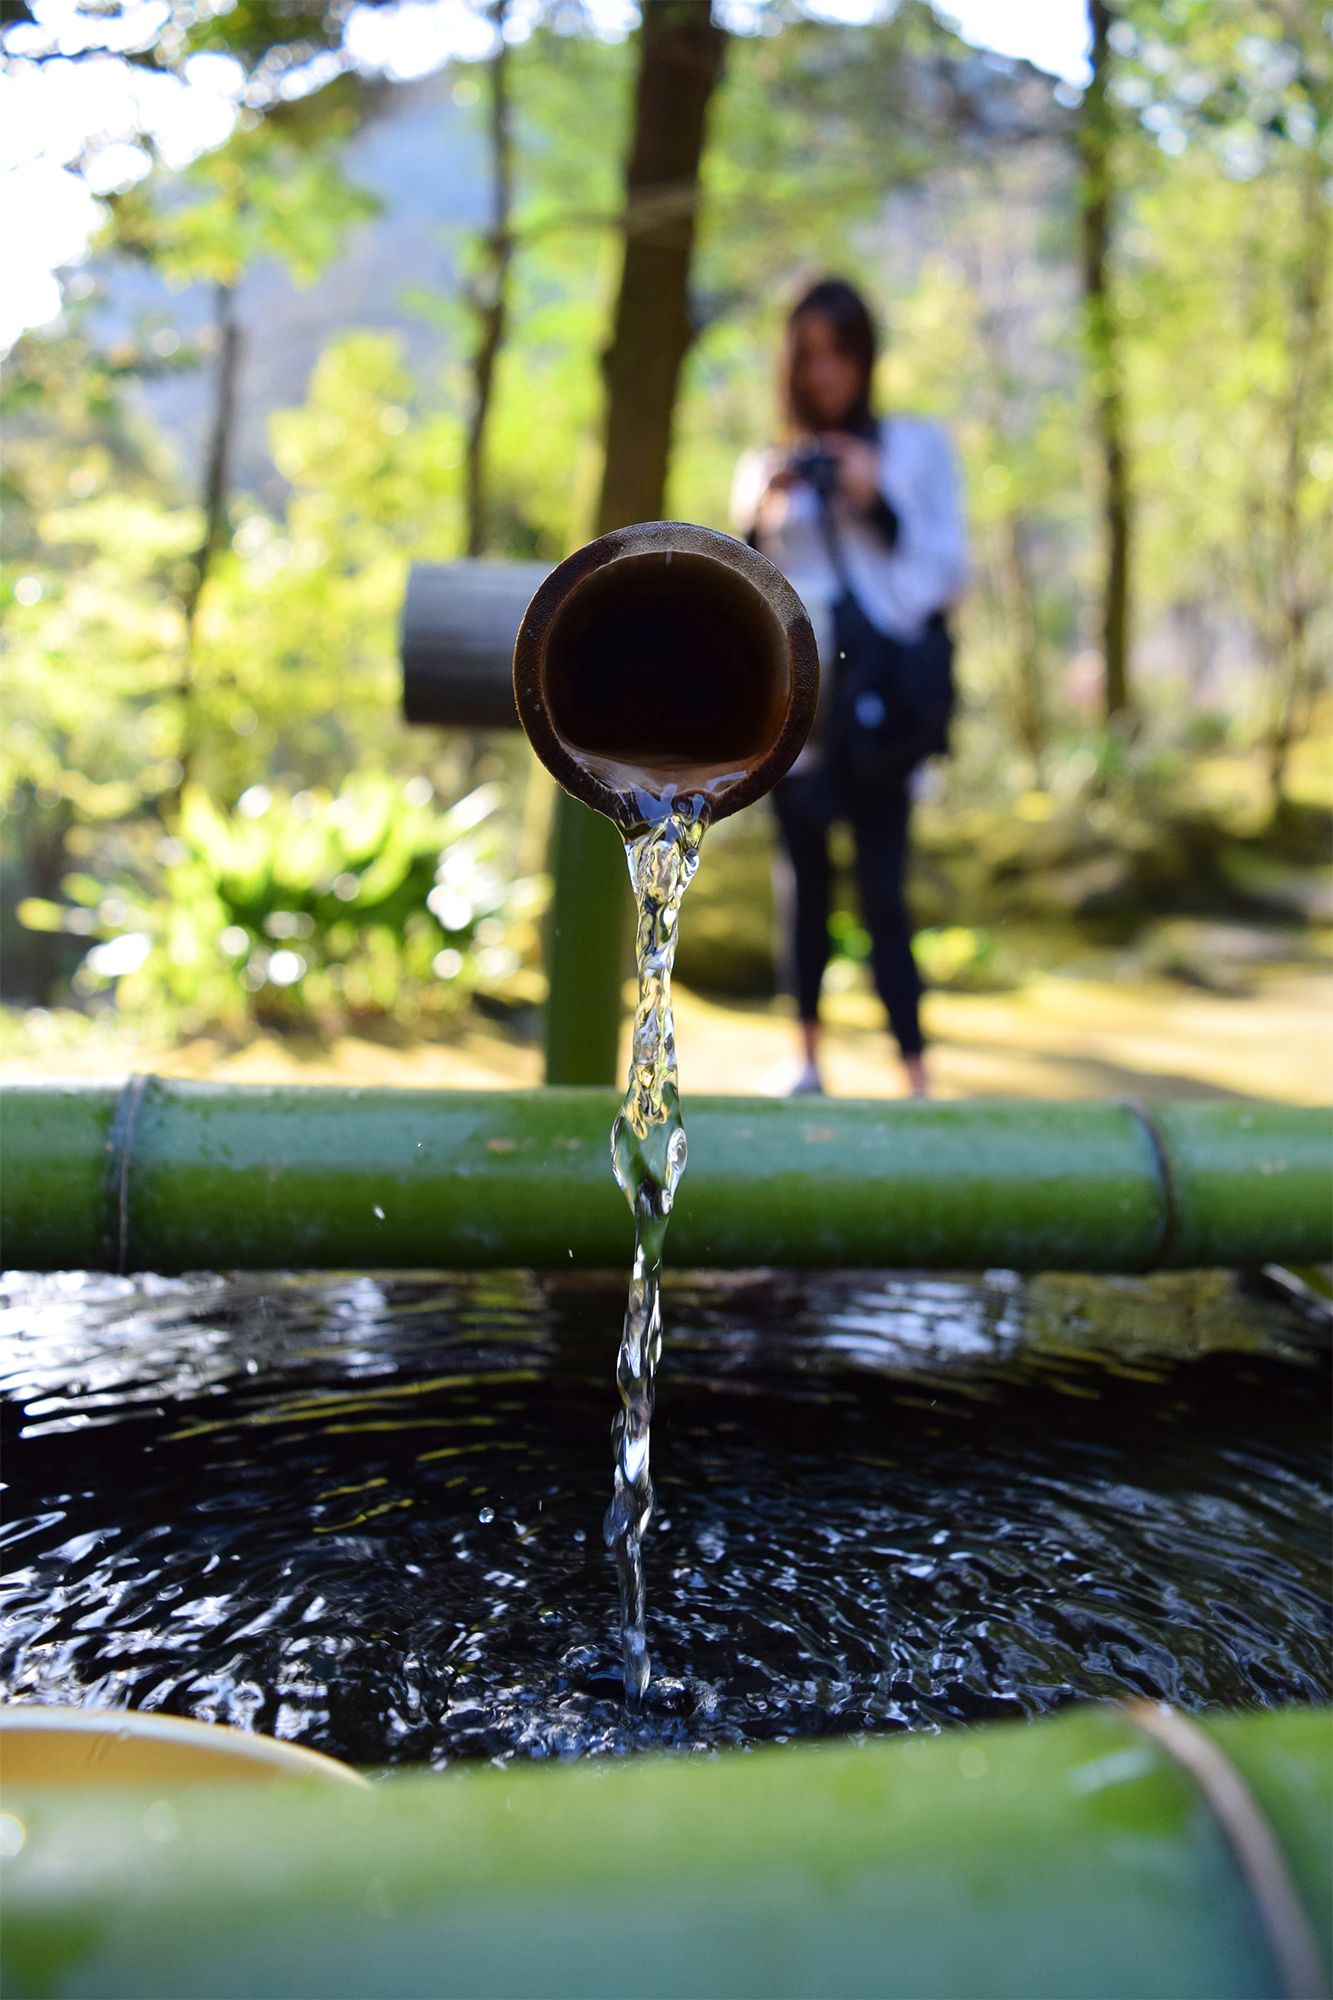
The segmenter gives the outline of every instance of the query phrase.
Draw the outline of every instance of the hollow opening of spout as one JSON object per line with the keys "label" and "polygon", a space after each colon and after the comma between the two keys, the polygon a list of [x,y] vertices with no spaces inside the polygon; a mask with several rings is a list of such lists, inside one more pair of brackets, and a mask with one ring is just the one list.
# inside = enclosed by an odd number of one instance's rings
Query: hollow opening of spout
{"label": "hollow opening of spout", "polygon": [[791,698],[790,648],[782,622],[751,582],[720,562],[692,552],[666,551],[625,556],[590,573],[560,608],[546,637],[545,696],[550,723],[570,756],[608,782],[702,790],[755,769],[771,751],[784,726]]}

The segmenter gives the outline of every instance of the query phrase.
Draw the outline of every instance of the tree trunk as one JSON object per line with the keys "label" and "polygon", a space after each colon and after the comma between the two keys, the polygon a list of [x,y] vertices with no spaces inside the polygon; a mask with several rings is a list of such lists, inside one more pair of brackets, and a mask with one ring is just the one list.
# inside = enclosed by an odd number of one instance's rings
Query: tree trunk
{"label": "tree trunk", "polygon": [[[708,104],[720,78],[726,38],[707,0],[643,0],[633,127],[626,177],[623,263],[611,342],[605,360],[605,455],[595,532],[660,517],[663,511],[677,387],[692,333],[688,290]],[[613,827],[562,792],[557,801],[552,846],[554,888],[548,935],[549,994],[545,1027],[546,1077],[550,1083],[603,1083],[614,1077],[620,1026],[626,898],[623,851]]]}
{"label": "tree trunk", "polygon": [[1014,627],[1014,651],[1016,690],[1016,718],[1019,737],[1029,757],[1035,789],[1045,789],[1046,728],[1041,655],[1042,646],[1026,524],[1016,511],[1009,511],[1001,528],[1003,556]]}
{"label": "tree trunk", "polygon": [[471,300],[479,324],[472,362],[473,388],[466,447],[466,554],[471,557],[481,556],[489,546],[490,532],[485,456],[486,436],[498,359],[506,335],[513,246],[511,223],[513,184],[511,115],[509,89],[509,48],[504,36],[509,0],[492,0],[489,13],[496,37],[495,51],[489,64],[492,224],[482,243],[482,269]]}
{"label": "tree trunk", "polygon": [[1128,719],[1133,706],[1129,677],[1129,620],[1131,513],[1130,480],[1112,260],[1114,225],[1113,115],[1109,95],[1112,54],[1110,31],[1114,17],[1105,0],[1088,0],[1092,73],[1084,95],[1080,126],[1082,262],[1086,338],[1098,452],[1102,470],[1102,522],[1103,564],[1101,626],[1107,720]]}
{"label": "tree trunk", "polygon": [[[22,780],[10,802],[10,828],[17,851],[8,865],[8,891],[58,904],[62,899],[64,878],[71,864],[66,841],[75,821],[68,800],[62,797],[50,804],[39,803],[39,787],[31,780]],[[62,931],[23,930],[21,946],[15,945],[5,963],[4,997],[13,1003],[52,1006],[63,996],[61,992],[90,941]]]}
{"label": "tree trunk", "polygon": [[611,344],[605,359],[606,404],[604,469],[596,522],[597,533],[660,516],[664,503],[675,405],[681,368],[693,336],[688,284],[695,229],[707,110],[721,75],[726,37],[707,0],[644,0],[632,146],[627,168],[623,265]]}
{"label": "tree trunk", "polygon": [[199,606],[215,556],[225,540],[242,337],[236,310],[236,283],[220,282],[215,289],[215,324],[217,351],[207,459],[201,501],[205,528],[193,561],[191,578],[183,599],[184,635],[180,675],[177,686],[181,717],[179,765],[181,774],[173,794],[164,804],[170,809],[188,782],[197,747],[194,740],[194,641]]}
{"label": "tree trunk", "polygon": [[224,281],[215,289],[215,327],[218,345],[207,461],[201,503],[204,516],[204,533],[193,562],[193,575],[185,596],[184,607],[187,632],[192,636],[199,602],[216,552],[225,538],[226,515],[230,492],[230,469],[235,427],[238,376],[242,338],[236,311],[236,286]]}
{"label": "tree trunk", "polygon": [[1312,699],[1309,626],[1319,588],[1318,549],[1310,546],[1320,529],[1303,521],[1302,496],[1328,362],[1326,307],[1330,227],[1319,150],[1312,145],[1302,163],[1300,187],[1301,217],[1290,314],[1290,383],[1285,412],[1286,445],[1278,507],[1276,622],[1281,652],[1276,667],[1268,750],[1268,771],[1273,814],[1280,818],[1286,804],[1285,787],[1288,753]]}
{"label": "tree trunk", "polygon": [[[1045,789],[1046,719],[1043,680],[1043,651],[1027,519],[1016,506],[1010,506],[996,525],[996,541],[1001,575],[997,580],[1011,629],[1014,672],[1014,720],[1019,745],[1029,760],[1034,788]],[[978,321],[979,348],[984,362],[982,389],[987,419],[998,445],[1009,455],[1016,445],[1010,434],[1004,383],[1009,369],[997,315],[982,309]],[[983,282],[980,271],[976,280],[979,296]]]}

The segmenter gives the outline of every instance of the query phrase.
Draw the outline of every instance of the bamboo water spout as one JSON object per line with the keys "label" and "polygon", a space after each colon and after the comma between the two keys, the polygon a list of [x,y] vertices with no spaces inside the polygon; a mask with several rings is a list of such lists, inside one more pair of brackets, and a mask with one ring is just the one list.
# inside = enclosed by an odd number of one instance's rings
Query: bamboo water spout
{"label": "bamboo water spout", "polygon": [[780,572],[762,555],[729,537],[688,523],[656,522],[619,529],[573,554],[538,586],[519,631],[514,660],[514,686],[519,718],[538,756],[565,789],[627,830],[645,820],[644,800],[701,795],[712,821],[762,797],[793,763],[809,731],[817,702],[819,674],[815,640],[801,602]]}
{"label": "bamboo water spout", "polygon": [[818,695],[818,661],[809,621],[794,590],[767,560],[740,542],[688,524],[658,522],[613,531],[574,555],[540,585],[520,627],[515,653],[515,697],[521,721],[539,757],[571,796],[607,816],[623,835],[636,908],[637,1001],[632,1025],[628,1089],[610,1132],[613,1171],[634,1219],[634,1247],[616,1374],[621,1409],[613,1426],[614,1489],[604,1528],[619,1578],[625,1694],[632,1703],[643,1698],[651,1677],[642,1546],[654,1510],[650,1449],[656,1370],[663,1338],[661,1284],[666,1233],[688,1152],[677,1077],[671,981],[682,901],[697,867],[708,822],[761,797],[792,764],[808,734]]}
{"label": "bamboo water spout", "polygon": [[762,556],[729,538],[685,523],[652,523],[620,530],[582,549],[551,575],[541,565],[475,561],[413,567],[402,617],[403,707],[411,723],[477,729],[525,726],[539,756],[571,796],[557,809],[551,853],[553,895],[548,954],[550,985],[545,1034],[548,1083],[601,1085],[614,1076],[621,1013],[623,878],[614,844],[575,801],[609,814],[622,834],[634,829],[634,784],[660,805],[679,794],[701,807],[700,821],[723,817],[766,792],[795,759],[813,718],[818,684],[817,652],[803,609],[783,578]]}

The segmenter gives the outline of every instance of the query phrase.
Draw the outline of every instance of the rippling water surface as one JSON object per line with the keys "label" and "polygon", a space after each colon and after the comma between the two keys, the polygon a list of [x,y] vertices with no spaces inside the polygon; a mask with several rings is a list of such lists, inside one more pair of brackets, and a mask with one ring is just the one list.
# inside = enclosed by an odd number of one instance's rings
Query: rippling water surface
{"label": "rippling water surface", "polygon": [[599,1534],[621,1279],[13,1279],[2,1298],[6,1597],[0,1632],[0,1691],[12,1699],[148,1708],[262,1729],[369,1765],[743,1742],[1037,1713],[1076,1699],[1147,1692],[1192,1707],[1329,1698],[1329,1370],[1327,1334],[1223,1277],[1138,1280],[884,1277],[668,1279],[669,1327],[655,1428],[656,1522],[645,1546],[655,1680],[638,1714],[623,1707],[613,1570]]}

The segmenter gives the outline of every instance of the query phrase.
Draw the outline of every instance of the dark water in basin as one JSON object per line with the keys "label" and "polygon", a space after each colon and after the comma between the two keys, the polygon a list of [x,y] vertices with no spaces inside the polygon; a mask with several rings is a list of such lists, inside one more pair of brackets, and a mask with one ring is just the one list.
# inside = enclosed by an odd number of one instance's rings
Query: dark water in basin
{"label": "dark water in basin", "polygon": [[600,1536],[622,1277],[598,1281],[501,1275],[461,1280],[17,1280],[4,1295],[3,1440],[7,1598],[0,1630],[0,1692],[15,1699],[151,1708],[262,1729],[368,1764],[739,1742],[1032,1714],[1081,1698],[1147,1693],[1191,1707],[1329,1699],[1329,1369],[1327,1333],[1222,1277],[1144,1280],[831,1277],[667,1280],[667,1339],[653,1443],[659,1515],[646,1543],[654,1684],[640,1716],[622,1707],[614,1573]]}

